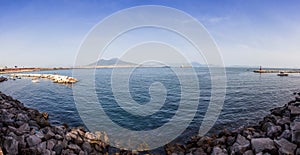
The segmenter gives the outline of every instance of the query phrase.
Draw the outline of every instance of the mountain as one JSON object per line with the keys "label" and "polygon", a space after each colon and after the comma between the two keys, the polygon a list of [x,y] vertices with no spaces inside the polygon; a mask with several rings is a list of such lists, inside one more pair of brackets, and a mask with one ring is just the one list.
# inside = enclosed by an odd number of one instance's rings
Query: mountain
{"label": "mountain", "polygon": [[101,59],[96,62],[90,64],[87,66],[115,66],[117,64],[118,64],[117,66],[132,66],[136,65],[136,64],[129,62],[124,61],[117,58],[113,58],[108,60],[102,59]]}

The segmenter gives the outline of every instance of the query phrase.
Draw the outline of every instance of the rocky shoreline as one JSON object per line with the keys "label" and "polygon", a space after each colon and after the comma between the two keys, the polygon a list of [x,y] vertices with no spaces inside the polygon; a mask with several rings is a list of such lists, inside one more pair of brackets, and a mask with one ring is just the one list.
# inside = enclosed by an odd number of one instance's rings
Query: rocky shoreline
{"label": "rocky shoreline", "polygon": [[[58,154],[81,154],[79,155],[91,154],[151,154],[148,152],[142,152],[121,150],[108,146],[109,138],[105,132],[97,132],[93,133],[85,131],[83,127],[70,128],[66,125],[58,126],[53,126],[47,121],[48,114],[34,109],[25,107],[22,103],[0,92],[0,155],[1,151],[5,154],[26,154],[30,155],[39,154],[53,155]],[[271,113],[266,116],[255,126],[243,126],[233,131],[225,130],[216,135],[210,137],[206,136],[201,137],[197,136],[193,136],[188,141],[183,144],[167,144],[164,148],[166,154],[180,155],[187,154],[195,154],[200,155],[211,154],[215,155],[236,154],[243,154],[247,155],[258,154],[275,154],[300,155],[300,98],[296,97],[294,101],[292,101],[285,105],[271,110]]]}

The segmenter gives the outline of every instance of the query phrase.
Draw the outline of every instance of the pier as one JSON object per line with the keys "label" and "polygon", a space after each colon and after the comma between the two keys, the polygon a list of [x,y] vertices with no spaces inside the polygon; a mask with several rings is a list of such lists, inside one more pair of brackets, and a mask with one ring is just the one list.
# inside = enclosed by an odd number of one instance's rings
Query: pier
{"label": "pier", "polygon": [[257,73],[281,73],[279,72],[288,73],[300,73],[300,70],[295,70],[297,69],[293,70],[262,70],[258,69],[260,70],[255,70],[252,72]]}
{"label": "pier", "polygon": [[55,83],[72,84],[78,82],[78,80],[72,77],[62,75],[50,74],[11,74],[12,77],[16,78],[21,77],[38,78],[44,78],[52,80]]}

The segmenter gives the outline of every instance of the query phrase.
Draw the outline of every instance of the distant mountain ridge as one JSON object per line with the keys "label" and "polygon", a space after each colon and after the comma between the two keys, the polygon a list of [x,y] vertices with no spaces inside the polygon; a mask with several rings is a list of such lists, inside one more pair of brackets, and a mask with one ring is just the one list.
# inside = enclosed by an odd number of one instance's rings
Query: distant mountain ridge
{"label": "distant mountain ridge", "polygon": [[96,62],[90,64],[87,66],[116,66],[114,65],[119,66],[132,66],[136,65],[136,64],[129,62],[124,61],[117,58],[113,58],[108,60],[105,59],[101,59]]}
{"label": "distant mountain ridge", "polygon": [[[113,59],[101,59],[93,63],[86,65],[89,66],[109,66],[114,67],[112,66],[118,67],[131,66],[135,66],[139,65],[131,62],[129,62],[116,58],[111,58]],[[207,65],[206,64],[202,64],[197,62],[191,62],[191,64],[186,64],[176,63],[170,64],[169,68],[170,67],[190,67],[188,66],[195,67],[207,67]],[[139,66],[142,67],[167,67],[167,65],[162,64],[158,62],[148,62]]]}

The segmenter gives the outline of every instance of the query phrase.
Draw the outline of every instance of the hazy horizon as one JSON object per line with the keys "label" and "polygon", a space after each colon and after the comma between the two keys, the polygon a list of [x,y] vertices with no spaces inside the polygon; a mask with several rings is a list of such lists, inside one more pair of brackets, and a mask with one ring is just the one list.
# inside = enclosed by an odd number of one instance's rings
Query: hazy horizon
{"label": "hazy horizon", "polygon": [[[274,1],[270,0],[262,1],[198,1],[194,0],[187,2],[177,0],[173,1],[150,1],[126,0],[121,2],[109,1],[108,0],[83,2],[84,1],[34,1],[0,1],[0,67],[6,66],[11,67],[16,66],[23,67],[68,67],[73,66],[80,45],[85,38],[87,34],[95,25],[108,16],[118,11],[131,7],[143,5],[159,5],[176,8],[189,14],[201,22],[214,39],[220,50],[225,66],[252,66],[250,67],[262,66],[268,68],[300,68],[300,64],[298,59],[300,56],[300,17],[299,15],[300,1]],[[147,29],[128,35],[127,38],[138,39],[138,33],[142,33],[144,37],[152,37],[154,30]],[[189,56],[191,60],[204,64],[203,59],[189,51],[185,51],[185,54]],[[106,53],[102,58],[107,59],[119,57],[121,51],[117,51]],[[171,36],[161,35],[163,39]]]}

